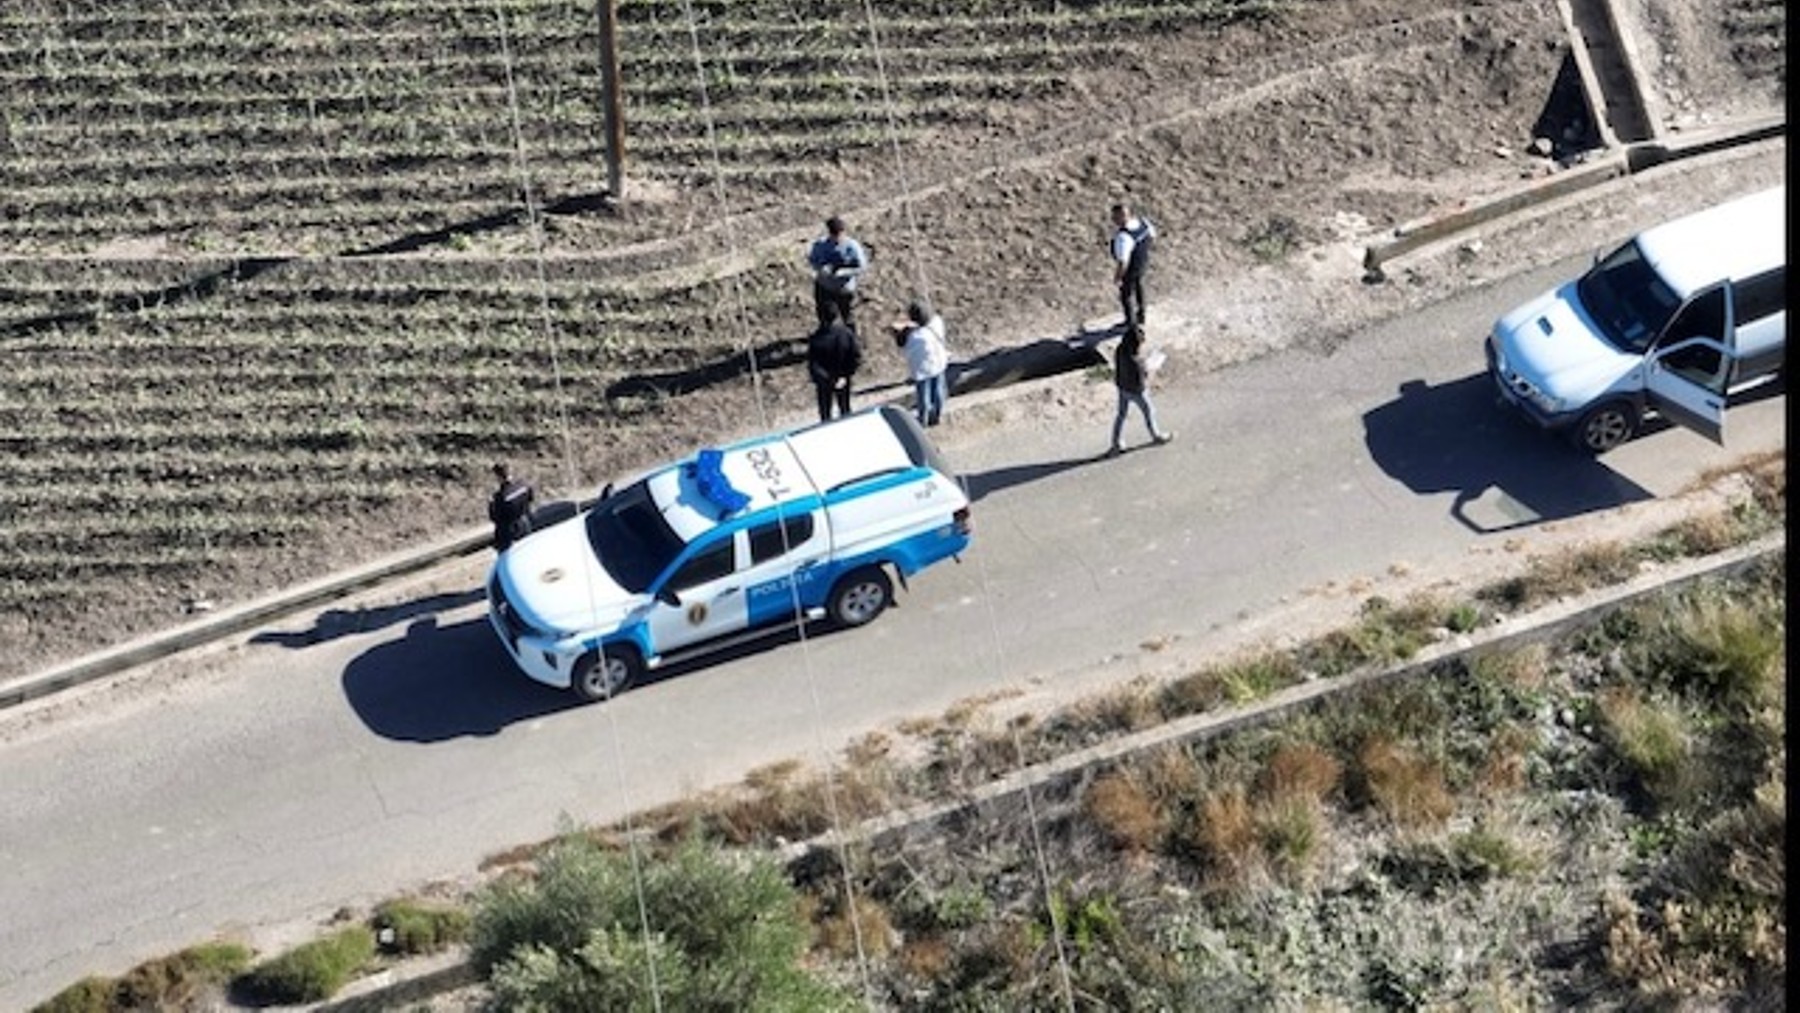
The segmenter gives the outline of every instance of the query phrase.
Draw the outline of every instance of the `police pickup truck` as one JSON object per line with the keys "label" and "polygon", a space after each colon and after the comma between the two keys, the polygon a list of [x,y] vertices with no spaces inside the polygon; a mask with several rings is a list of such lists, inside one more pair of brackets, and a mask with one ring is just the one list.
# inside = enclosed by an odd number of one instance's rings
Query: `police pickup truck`
{"label": "police pickup truck", "polygon": [[902,580],[967,548],[971,538],[970,501],[923,430],[909,414],[885,405],[801,429],[757,437],[655,469],[566,520],[535,531],[499,555],[487,583],[490,622],[516,663],[531,678],[593,701],[613,696],[650,668],[724,647],[766,627],[828,617],[840,626],[854,627],[875,619],[893,599],[893,573]]}

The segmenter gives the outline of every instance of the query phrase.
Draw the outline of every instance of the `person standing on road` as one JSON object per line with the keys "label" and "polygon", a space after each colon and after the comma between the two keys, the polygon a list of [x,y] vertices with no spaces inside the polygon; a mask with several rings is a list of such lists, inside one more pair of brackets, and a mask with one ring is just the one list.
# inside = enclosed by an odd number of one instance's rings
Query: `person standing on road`
{"label": "person standing on road", "polygon": [[846,225],[840,217],[834,216],[826,220],[826,235],[816,240],[809,249],[808,262],[813,271],[815,304],[820,327],[825,327],[835,319],[854,331],[853,307],[859,278],[868,267],[868,257],[862,245],[848,234]]}
{"label": "person standing on road", "polygon": [[534,492],[531,486],[512,477],[506,464],[496,462],[492,469],[498,484],[489,504],[488,515],[494,527],[493,546],[497,552],[503,552],[531,531],[531,514]]}
{"label": "person standing on road", "polygon": [[946,327],[942,318],[924,300],[915,300],[908,305],[906,319],[895,323],[894,330],[897,345],[903,350],[907,361],[909,377],[914,384],[917,415],[922,426],[936,426],[941,421],[948,396],[947,371],[949,360],[946,341]]}
{"label": "person standing on road", "polygon": [[1143,348],[1143,332],[1140,325],[1128,324],[1115,353],[1114,378],[1118,391],[1117,412],[1113,423],[1110,446],[1106,456],[1113,457],[1123,452],[1121,437],[1129,409],[1134,404],[1141,410],[1154,445],[1164,444],[1174,439],[1174,434],[1159,428],[1148,390],[1148,379],[1151,369],[1146,366]]}
{"label": "person standing on road", "polygon": [[1147,217],[1134,214],[1129,204],[1121,202],[1111,206],[1111,217],[1115,230],[1109,247],[1114,265],[1114,281],[1117,288],[1126,326],[1136,325],[1141,328],[1145,323],[1144,277],[1148,267],[1151,249],[1157,232]]}
{"label": "person standing on road", "polygon": [[821,324],[809,338],[807,354],[809,375],[816,390],[820,422],[829,421],[834,401],[840,416],[849,414],[852,377],[861,364],[861,348],[856,333],[842,321],[833,320]]}

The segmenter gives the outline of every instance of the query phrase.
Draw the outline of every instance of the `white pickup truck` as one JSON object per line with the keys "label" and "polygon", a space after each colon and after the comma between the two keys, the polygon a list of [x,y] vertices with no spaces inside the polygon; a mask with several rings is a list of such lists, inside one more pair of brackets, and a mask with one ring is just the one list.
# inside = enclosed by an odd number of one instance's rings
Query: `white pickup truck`
{"label": "white pickup truck", "polygon": [[893,407],[879,407],[801,429],[762,436],[657,468],[569,519],[531,533],[499,556],[488,579],[489,619],[509,653],[528,677],[593,700],[611,697],[649,668],[726,646],[766,627],[828,617],[843,626],[858,626],[877,617],[892,600],[893,582],[967,549],[971,538],[970,500],[915,419]]}

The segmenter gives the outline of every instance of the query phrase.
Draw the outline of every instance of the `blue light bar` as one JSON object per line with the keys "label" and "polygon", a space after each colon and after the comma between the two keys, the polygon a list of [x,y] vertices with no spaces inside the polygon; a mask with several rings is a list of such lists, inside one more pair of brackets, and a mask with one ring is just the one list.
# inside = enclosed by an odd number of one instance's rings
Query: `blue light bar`
{"label": "blue light bar", "polygon": [[701,496],[713,504],[726,516],[741,510],[749,504],[751,497],[732,486],[723,469],[723,453],[716,449],[701,449],[698,454],[692,472]]}

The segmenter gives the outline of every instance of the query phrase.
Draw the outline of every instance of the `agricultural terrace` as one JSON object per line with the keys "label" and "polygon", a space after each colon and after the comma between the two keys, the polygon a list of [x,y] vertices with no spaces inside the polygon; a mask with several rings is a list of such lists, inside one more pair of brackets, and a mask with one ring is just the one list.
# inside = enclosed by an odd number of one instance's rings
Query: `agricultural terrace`
{"label": "agricultural terrace", "polygon": [[[1314,150],[1346,116],[1419,123],[1446,100],[1511,135],[1528,136],[1560,57],[1553,5],[1284,0],[881,0],[870,9],[798,0],[625,0],[620,5],[629,158],[623,204],[605,194],[596,4],[574,0],[245,0],[234,4],[20,0],[0,7],[0,574],[0,674],[15,674],[177,621],[200,601],[225,603],[482,521],[486,461],[506,456],[552,496],[578,496],[624,469],[691,444],[694,430],[751,427],[747,348],[759,348],[763,372],[794,363],[811,314],[799,254],[826,210],[846,210],[886,265],[870,294],[890,307],[915,283],[946,305],[1008,309],[960,332],[973,346],[1016,339],[1019,306],[1069,320],[1068,279],[1092,273],[1106,186],[1160,187],[1172,226],[1242,206],[1297,216],[1360,162],[1400,180],[1429,177],[1462,156],[1462,145],[1417,146],[1364,130],[1322,158]],[[1405,184],[1366,195],[1376,221],[1416,214],[1431,199]],[[1137,151],[1117,143],[1121,109],[1175,117]],[[1193,256],[1242,256],[1196,223]]]}

